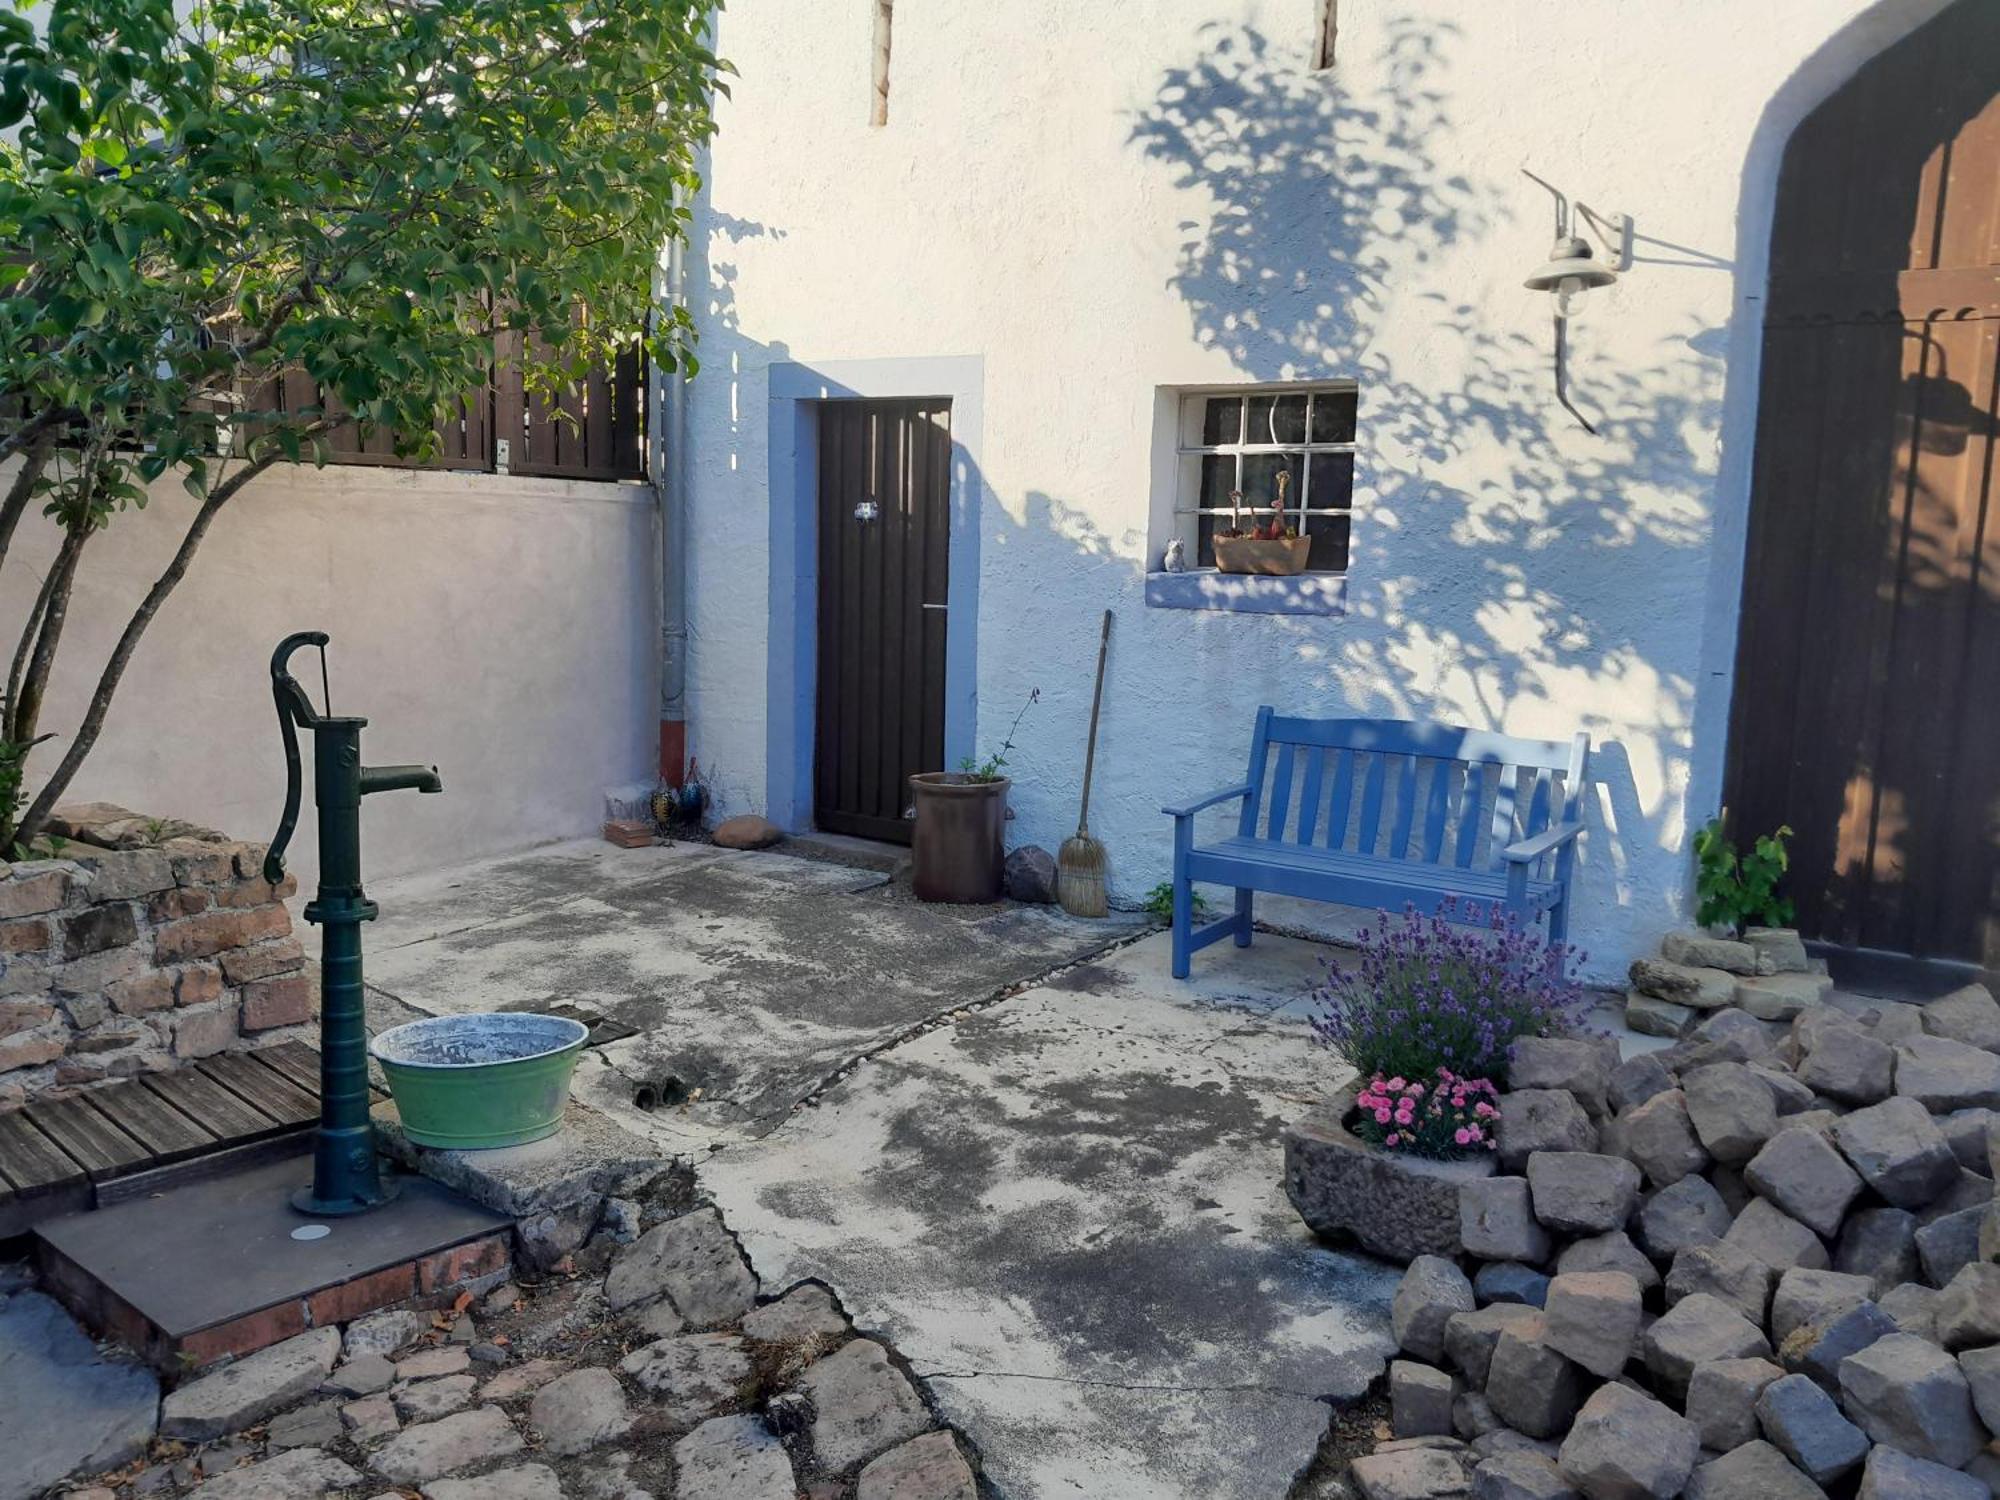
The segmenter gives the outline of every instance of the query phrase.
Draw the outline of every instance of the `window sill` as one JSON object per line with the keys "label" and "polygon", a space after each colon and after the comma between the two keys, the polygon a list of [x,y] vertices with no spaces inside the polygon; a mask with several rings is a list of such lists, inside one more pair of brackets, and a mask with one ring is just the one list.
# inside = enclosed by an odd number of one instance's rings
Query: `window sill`
{"label": "window sill", "polygon": [[1220,573],[1212,568],[1175,573],[1160,571],[1145,574],[1145,605],[1156,608],[1340,617],[1346,613],[1346,574],[1337,573],[1307,573],[1286,577]]}

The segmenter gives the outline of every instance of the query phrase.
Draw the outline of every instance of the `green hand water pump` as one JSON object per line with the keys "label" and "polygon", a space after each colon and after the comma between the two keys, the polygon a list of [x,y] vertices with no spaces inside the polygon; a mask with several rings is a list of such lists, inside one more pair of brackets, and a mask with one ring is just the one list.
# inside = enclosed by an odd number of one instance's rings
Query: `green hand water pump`
{"label": "green hand water pump", "polygon": [[[319,882],[315,898],[305,907],[305,920],[322,926],[321,1113],[315,1136],[313,1182],[292,1195],[293,1207],[316,1218],[359,1213],[389,1200],[395,1189],[380,1176],[369,1106],[360,924],[377,916],[378,908],[361,889],[360,803],[368,793],[411,788],[431,794],[443,790],[436,768],[414,765],[371,767],[361,764],[360,737],[366,718],[331,716],[325,662],[326,632],[307,631],[290,634],[277,647],[269,664],[287,767],[287,796],[280,824],[263,864],[264,878],[274,884],[284,877],[283,852],[296,826],[301,800],[301,766],[296,728],[310,730],[314,738],[314,788],[318,819]],[[306,645],[320,649],[323,715],[287,668],[292,655]]]}

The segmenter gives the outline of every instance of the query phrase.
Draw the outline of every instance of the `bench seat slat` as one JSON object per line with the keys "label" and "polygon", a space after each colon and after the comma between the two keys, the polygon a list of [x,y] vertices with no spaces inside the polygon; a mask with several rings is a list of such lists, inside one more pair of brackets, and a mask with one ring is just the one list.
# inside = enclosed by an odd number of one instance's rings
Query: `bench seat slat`
{"label": "bench seat slat", "polygon": [[[1439,897],[1449,895],[1478,901],[1505,901],[1508,876],[1503,872],[1461,870],[1254,838],[1233,837],[1193,849],[1188,856],[1189,877],[1196,880],[1355,905],[1397,908],[1412,900],[1422,909],[1434,909]],[[1527,885],[1527,903],[1537,911],[1549,909],[1561,895],[1560,882],[1532,880]]]}

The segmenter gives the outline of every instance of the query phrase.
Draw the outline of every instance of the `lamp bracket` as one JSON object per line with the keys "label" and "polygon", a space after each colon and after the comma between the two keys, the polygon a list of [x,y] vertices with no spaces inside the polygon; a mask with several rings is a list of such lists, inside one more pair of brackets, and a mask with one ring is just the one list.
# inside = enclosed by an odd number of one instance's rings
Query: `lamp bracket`
{"label": "lamp bracket", "polygon": [[1588,228],[1609,255],[1611,268],[1620,273],[1631,270],[1633,262],[1633,245],[1634,229],[1631,215],[1623,212],[1601,215],[1579,199],[1574,204],[1575,218]]}

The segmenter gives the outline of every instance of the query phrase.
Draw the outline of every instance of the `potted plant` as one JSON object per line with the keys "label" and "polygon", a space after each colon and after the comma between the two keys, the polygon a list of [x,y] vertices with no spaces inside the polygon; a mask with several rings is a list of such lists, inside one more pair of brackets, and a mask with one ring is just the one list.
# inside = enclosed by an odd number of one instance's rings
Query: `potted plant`
{"label": "potted plant", "polygon": [[966,757],[959,771],[912,774],[914,828],[912,843],[914,893],[920,900],[953,903],[990,903],[1000,899],[1004,878],[1004,840],[1010,779],[1002,773],[1019,726],[1028,709],[1039,701],[1039,688],[1033,688],[1000,746],[982,761]]}
{"label": "potted plant", "polygon": [[1430,917],[1409,909],[1399,923],[1383,918],[1362,933],[1359,963],[1329,963],[1327,983],[1315,994],[1325,1008],[1313,1024],[1317,1038],[1362,1075],[1335,1095],[1323,1110],[1285,1131],[1285,1185],[1292,1202],[1310,1227],[1323,1238],[1354,1241],[1370,1252],[1405,1263],[1419,1254],[1457,1255],[1460,1249],[1458,1195],[1460,1184],[1495,1171],[1496,1128],[1510,1049],[1518,1037],[1564,1035],[1578,1030],[1590,998],[1569,973],[1575,951],[1498,915],[1487,925],[1459,925],[1450,907]]}
{"label": "potted plant", "polygon": [[1310,541],[1286,521],[1286,495],[1291,476],[1288,470],[1280,470],[1275,481],[1276,492],[1267,520],[1247,533],[1242,528],[1241,491],[1231,491],[1232,528],[1214,534],[1213,549],[1219,573],[1293,577],[1303,571],[1310,555]]}
{"label": "potted plant", "polygon": [[1788,929],[1794,917],[1794,903],[1778,891],[1790,863],[1786,843],[1794,832],[1788,825],[1755,839],[1749,852],[1740,853],[1726,831],[1726,812],[1714,818],[1695,834],[1697,923],[1714,935],[1734,939],[1750,928]]}

